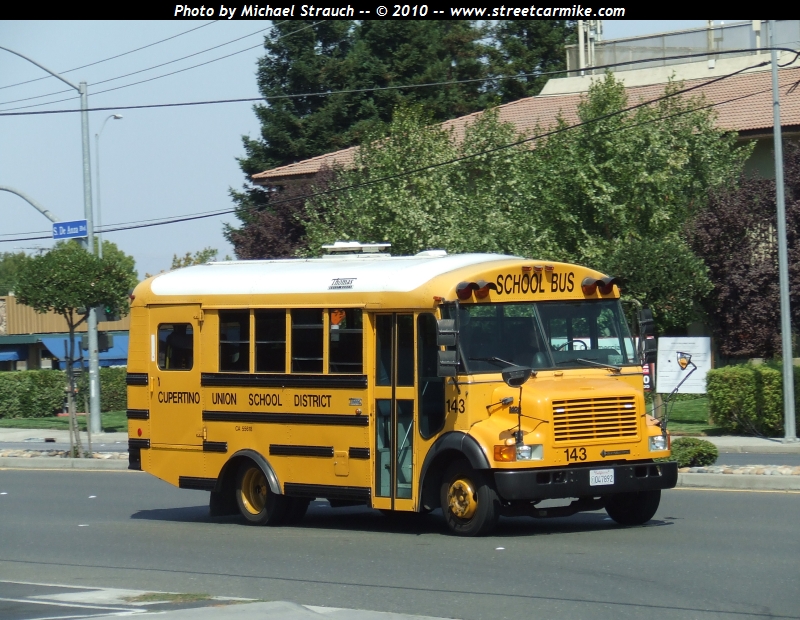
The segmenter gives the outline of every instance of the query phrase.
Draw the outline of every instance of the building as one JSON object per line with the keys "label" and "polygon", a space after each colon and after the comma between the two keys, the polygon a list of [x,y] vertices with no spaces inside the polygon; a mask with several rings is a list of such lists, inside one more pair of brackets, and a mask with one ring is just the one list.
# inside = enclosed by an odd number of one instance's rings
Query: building
{"label": "building", "polygon": [[[64,369],[69,337],[67,324],[63,317],[54,313],[39,314],[31,308],[17,302],[15,296],[0,296],[0,371],[35,369]],[[113,335],[113,344],[108,351],[99,353],[99,366],[118,366],[127,364],[129,317],[124,317],[119,321],[99,323],[99,329]],[[88,367],[88,356],[81,348],[81,337],[86,334],[86,322],[76,328],[75,343],[75,355],[79,358],[78,363]]]}

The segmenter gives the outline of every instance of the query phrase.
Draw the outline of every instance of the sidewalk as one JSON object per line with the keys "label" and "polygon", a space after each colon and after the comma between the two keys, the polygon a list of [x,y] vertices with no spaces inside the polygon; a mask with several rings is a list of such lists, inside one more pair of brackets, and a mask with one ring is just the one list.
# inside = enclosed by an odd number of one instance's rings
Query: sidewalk
{"label": "sidewalk", "polygon": [[[69,444],[69,432],[61,430],[10,429],[0,429],[0,469],[69,469],[92,470],[127,470],[128,462],[124,452],[110,453],[96,452],[93,459],[58,458],[61,454],[47,454],[48,444],[43,440],[51,439],[60,444]],[[714,488],[744,490],[769,490],[800,491],[800,475],[793,472],[797,469],[775,466],[749,471],[744,468],[715,468],[711,471],[707,468],[683,468],[678,475],[678,488]],[[764,454],[762,465],[769,466],[769,454],[800,454],[800,442],[784,443],[779,439],[765,439],[752,437],[720,436],[702,438],[716,445],[720,453],[719,462],[724,465],[724,454]],[[126,445],[128,438],[127,433],[103,433],[92,437],[93,448],[97,449],[102,443],[111,444],[120,442]],[[18,443],[31,441],[30,447],[25,450],[3,450],[3,443]],[[88,445],[86,433],[81,433],[82,444],[85,449]]]}

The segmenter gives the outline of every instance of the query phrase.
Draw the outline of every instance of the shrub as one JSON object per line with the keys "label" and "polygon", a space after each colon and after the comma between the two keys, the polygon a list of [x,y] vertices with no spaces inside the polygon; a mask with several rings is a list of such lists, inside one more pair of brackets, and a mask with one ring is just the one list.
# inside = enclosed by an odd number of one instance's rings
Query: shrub
{"label": "shrub", "polygon": [[[753,365],[747,364],[710,370],[707,376],[707,388],[710,419],[725,432],[741,433],[755,435],[777,436],[783,434],[783,402],[782,367],[773,365]],[[800,367],[794,367],[795,385],[800,379]],[[796,408],[800,394],[795,389]]]}
{"label": "shrub", "polygon": [[[126,376],[127,372],[125,367],[104,367],[100,369],[101,401],[100,405],[101,411],[115,411],[127,409],[127,395]],[[89,389],[88,372],[83,372],[79,377],[77,384],[78,390],[78,397],[79,408],[83,408],[83,401],[84,395],[89,395]]]}
{"label": "shrub", "polygon": [[[0,373],[0,418],[25,418],[46,417],[62,411],[65,398],[66,372],[57,370],[28,370],[30,371],[7,372]],[[123,410],[127,408],[126,379],[126,368],[100,368],[101,396],[101,411],[112,411]],[[88,373],[84,372],[79,375],[77,382],[76,408],[80,412],[84,407],[83,400],[84,394],[88,395]]]}
{"label": "shrub", "polygon": [[65,396],[65,375],[62,371],[42,370],[30,370],[32,371],[10,372],[0,373],[0,417],[9,418],[21,418],[44,417],[52,415],[62,410]]}
{"label": "shrub", "polygon": [[718,456],[718,450],[714,444],[705,440],[687,437],[682,437],[672,441],[671,446],[671,460],[677,461],[679,467],[692,467],[705,466],[714,464]]}

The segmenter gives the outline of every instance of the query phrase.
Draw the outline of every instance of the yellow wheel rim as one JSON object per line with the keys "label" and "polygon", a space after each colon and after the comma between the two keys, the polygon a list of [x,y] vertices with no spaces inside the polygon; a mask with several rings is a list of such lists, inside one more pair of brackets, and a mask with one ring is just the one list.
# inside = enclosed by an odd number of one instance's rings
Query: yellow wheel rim
{"label": "yellow wheel rim", "polygon": [[452,514],[461,519],[470,519],[475,513],[477,509],[477,495],[473,489],[471,481],[464,479],[457,479],[449,486],[447,498],[449,508]]}
{"label": "yellow wheel rim", "polygon": [[242,481],[241,490],[242,502],[247,511],[254,515],[257,515],[262,512],[266,504],[267,492],[267,481],[262,471],[258,468],[249,468],[245,474]]}

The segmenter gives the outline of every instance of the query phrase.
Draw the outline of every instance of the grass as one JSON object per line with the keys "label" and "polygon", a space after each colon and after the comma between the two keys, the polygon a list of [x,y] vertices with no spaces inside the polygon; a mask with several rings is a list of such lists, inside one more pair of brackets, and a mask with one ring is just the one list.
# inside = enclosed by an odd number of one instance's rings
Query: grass
{"label": "grass", "polygon": [[672,435],[721,435],[721,430],[708,422],[708,398],[702,395],[696,398],[687,398],[675,401],[671,409],[667,427]]}
{"label": "grass", "polygon": [[[0,419],[0,428],[40,429],[45,430],[69,430],[69,417],[54,417],[28,418],[4,418]],[[101,416],[102,427],[104,432],[127,432],[128,424],[126,410],[117,411],[103,412]],[[78,416],[78,423],[81,430],[86,430],[86,420],[85,416]]]}

